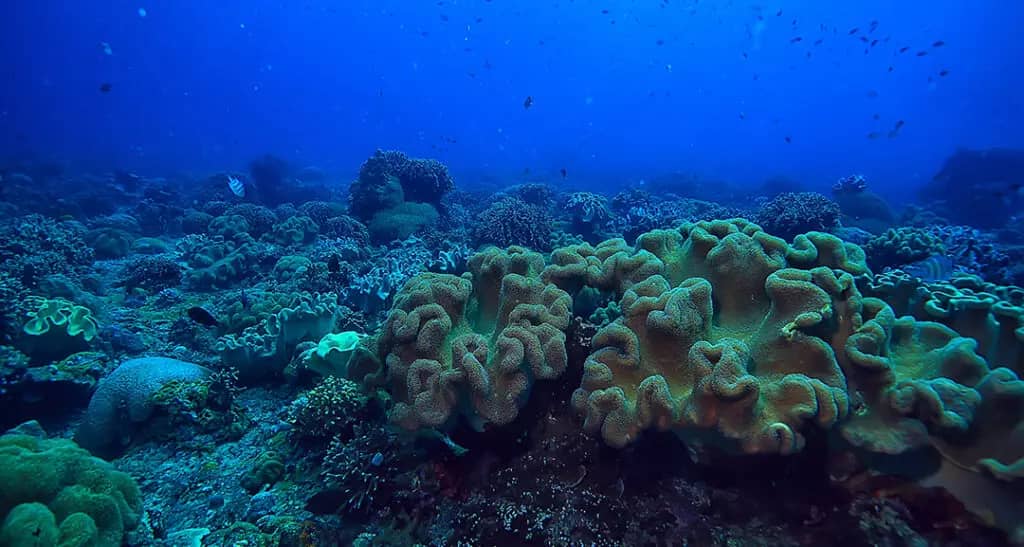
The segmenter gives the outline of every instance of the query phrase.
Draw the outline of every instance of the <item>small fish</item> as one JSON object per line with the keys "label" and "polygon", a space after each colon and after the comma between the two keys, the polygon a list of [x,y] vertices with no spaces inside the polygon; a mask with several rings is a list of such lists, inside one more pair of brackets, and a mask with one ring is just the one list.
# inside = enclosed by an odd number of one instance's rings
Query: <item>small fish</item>
{"label": "small fish", "polygon": [[244,183],[234,176],[228,175],[227,180],[228,186],[233,194],[240,198],[245,196],[245,187]]}
{"label": "small fish", "polygon": [[879,40],[877,39],[871,40],[870,47],[874,47],[878,44]]}
{"label": "small fish", "polygon": [[871,140],[875,140],[881,136],[880,133],[876,132],[871,132],[867,134],[867,138]]}
{"label": "small fish", "polygon": [[777,17],[782,15],[783,14],[783,10],[778,10],[776,14]]}
{"label": "small fish", "polygon": [[798,37],[791,38],[789,42],[792,43],[797,43],[802,41],[802,37],[796,36]]}
{"label": "small fish", "polygon": [[108,93],[110,92],[112,88],[112,84],[108,82],[103,82],[99,87],[99,91],[103,93]]}
{"label": "small fish", "polygon": [[341,267],[340,258],[336,254],[331,256],[328,260],[327,265],[328,271],[332,273],[340,273]]}
{"label": "small fish", "polygon": [[895,123],[894,128],[896,130],[900,130],[905,124],[904,120],[899,120]]}
{"label": "small fish", "polygon": [[918,57],[922,57],[928,55],[928,52],[926,51],[918,51],[915,55]]}
{"label": "small fish", "polygon": [[663,46],[665,42],[663,39],[657,39],[655,43],[656,43],[657,46]]}
{"label": "small fish", "polygon": [[814,42],[815,47],[816,46],[820,45],[823,43],[823,39],[819,39]]}
{"label": "small fish", "polygon": [[945,69],[943,69],[938,73],[940,77],[944,77],[948,75],[950,71]]}
{"label": "small fish", "polygon": [[888,68],[888,72],[890,72],[890,73],[894,71],[894,67],[890,65]]}
{"label": "small fish", "polygon": [[879,94],[876,90],[869,90],[865,95],[869,98],[876,98],[880,95]]}
{"label": "small fish", "polygon": [[531,108],[534,102],[532,96],[527,96],[523,104],[524,109],[528,109]]}
{"label": "small fish", "polygon": [[793,141],[792,140],[790,136],[786,136],[785,135],[784,140],[787,144],[789,144]]}
{"label": "small fish", "polygon": [[908,46],[903,46],[905,47],[902,47],[898,50],[900,54],[904,53],[910,49]]}
{"label": "small fish", "polygon": [[204,326],[215,327],[220,325],[219,321],[208,311],[204,308],[197,306],[193,306],[188,309],[187,312],[188,317],[193,321]]}
{"label": "small fish", "polygon": [[746,116],[744,112],[740,112],[739,114],[739,118],[742,120],[745,120],[746,118]]}
{"label": "small fish", "polygon": [[444,14],[440,14],[440,19],[445,22],[449,21],[449,17],[448,16]]}
{"label": "small fish", "polygon": [[873,114],[872,118],[877,121],[878,120],[880,119],[880,114],[876,113],[874,114]]}
{"label": "small fish", "polygon": [[859,30],[859,27],[855,27],[848,31],[848,35],[852,35],[856,34]]}
{"label": "small fish", "polygon": [[560,173],[563,179],[567,178],[567,169],[565,168],[561,168],[560,171]]}
{"label": "small fish", "polygon": [[945,42],[941,40],[933,42],[932,47],[936,48],[941,47],[945,45]]}

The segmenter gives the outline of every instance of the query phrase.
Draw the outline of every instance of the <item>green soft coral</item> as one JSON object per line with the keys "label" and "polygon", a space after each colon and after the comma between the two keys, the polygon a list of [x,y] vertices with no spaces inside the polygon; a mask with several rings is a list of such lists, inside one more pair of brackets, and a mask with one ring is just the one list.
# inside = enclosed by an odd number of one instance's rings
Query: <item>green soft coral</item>
{"label": "green soft coral", "polygon": [[0,438],[0,485],[0,513],[4,524],[0,531],[0,542],[4,545],[90,545],[115,547],[123,544],[125,532],[138,525],[141,511],[141,494],[134,480],[128,475],[114,469],[109,463],[94,457],[71,441],[60,439],[47,440],[24,435],[6,434]]}
{"label": "green soft coral", "polygon": [[216,346],[224,365],[238,370],[242,382],[257,381],[281,372],[288,364],[298,344],[305,341],[317,341],[333,331],[338,318],[337,296],[333,293],[315,294],[303,293],[292,298],[291,303],[276,313],[267,316],[265,320],[256,326],[248,327],[239,334],[230,334],[220,338]]}
{"label": "green soft coral", "polygon": [[395,404],[391,414],[392,420],[408,429],[443,426],[459,415],[480,426],[485,423],[506,424],[514,419],[536,381],[558,378],[567,366],[565,331],[569,325],[571,300],[567,293],[538,278],[545,261],[540,254],[514,247],[504,251],[493,249],[477,254],[469,260],[469,272],[460,277],[444,274],[421,274],[409,280],[397,299],[376,343],[376,354],[384,362],[384,370],[375,377],[388,383]]}
{"label": "green soft coral", "polygon": [[74,353],[88,349],[90,343],[98,334],[98,325],[89,309],[60,298],[52,299],[39,298],[37,307],[23,327],[24,335],[19,346],[36,361],[54,361],[62,359]]}

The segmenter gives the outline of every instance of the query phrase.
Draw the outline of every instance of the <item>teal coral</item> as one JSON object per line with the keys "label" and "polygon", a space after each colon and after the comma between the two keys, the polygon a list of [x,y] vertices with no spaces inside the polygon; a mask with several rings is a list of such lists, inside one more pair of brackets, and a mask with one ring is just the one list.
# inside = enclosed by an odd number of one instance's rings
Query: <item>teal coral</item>
{"label": "teal coral", "polygon": [[130,439],[133,428],[149,419],[154,407],[153,397],[168,383],[176,381],[193,381],[206,378],[210,373],[208,369],[188,362],[162,357],[145,357],[124,361],[112,373],[102,380],[93,394],[83,419],[76,433],[76,441],[89,450],[102,455],[117,453],[123,447],[119,444]]}
{"label": "teal coral", "polygon": [[321,295],[304,293],[294,297],[291,303],[276,313],[267,316],[262,323],[245,329],[241,333],[225,335],[216,344],[224,365],[238,370],[240,379],[243,383],[257,381],[282,372],[292,358],[297,345],[304,341],[317,341],[334,330],[338,311],[337,296],[332,293]]}
{"label": "teal coral", "polygon": [[894,229],[889,229],[883,234],[870,239],[863,247],[867,257],[868,262],[872,268],[879,271],[887,267],[896,267],[927,258],[932,255],[941,254],[945,252],[941,239],[935,236],[925,229],[909,227],[901,227]]}
{"label": "teal coral", "polygon": [[368,228],[371,241],[379,244],[403,240],[417,233],[434,226],[438,222],[439,215],[434,206],[428,203],[403,202],[394,207],[377,212],[368,223]]}
{"label": "teal coral", "polygon": [[977,351],[996,367],[1009,367],[1019,375],[1024,373],[1024,289],[1013,286],[1001,286],[986,282],[977,276],[957,274],[950,281],[927,283],[902,272],[894,271],[863,280],[861,287],[866,294],[884,299],[900,315],[910,315],[919,320],[935,321],[950,327],[960,335],[974,339],[978,345]]}
{"label": "teal coral", "polygon": [[338,333],[329,333],[322,337],[316,345],[303,353],[300,359],[305,368],[326,376],[349,377],[349,366],[354,360],[358,361],[362,353],[368,351],[362,345],[365,336],[353,331],[346,331]]}
{"label": "teal coral", "polygon": [[0,543],[7,545],[90,545],[116,547],[123,544],[125,533],[138,525],[142,507],[139,488],[131,477],[114,469],[109,463],[94,457],[71,441],[60,439],[47,440],[24,435],[8,434],[0,437],[0,485],[0,513],[3,517],[3,526],[0,530]]}
{"label": "teal coral", "polygon": [[88,349],[90,343],[97,335],[98,325],[89,309],[63,299],[45,299],[39,298],[37,307],[23,327],[24,336],[20,345],[23,350],[35,360],[54,361],[62,359],[74,353]]}
{"label": "teal coral", "polygon": [[312,219],[307,216],[292,216],[285,220],[274,225],[269,235],[270,239],[276,243],[283,246],[295,246],[310,243],[315,240],[320,228]]}
{"label": "teal coral", "polygon": [[242,233],[231,239],[226,239],[219,236],[209,239],[199,241],[195,248],[189,250],[186,255],[186,259],[191,269],[185,277],[191,285],[198,289],[227,288],[239,283],[252,273],[257,263],[257,243],[249,234]]}

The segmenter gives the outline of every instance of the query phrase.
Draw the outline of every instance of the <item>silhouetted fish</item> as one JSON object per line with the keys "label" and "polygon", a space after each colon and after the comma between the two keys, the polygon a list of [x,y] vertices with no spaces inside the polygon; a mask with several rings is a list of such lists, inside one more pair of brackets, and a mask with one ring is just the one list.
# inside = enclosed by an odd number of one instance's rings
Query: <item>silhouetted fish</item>
{"label": "silhouetted fish", "polygon": [[340,259],[337,255],[333,255],[327,260],[327,265],[328,271],[332,273],[336,273],[340,272],[341,268]]}
{"label": "silhouetted fish", "polygon": [[533,104],[533,100],[532,96],[527,96],[525,100],[524,101],[523,106],[525,109],[529,109]]}
{"label": "silhouetted fish", "polygon": [[567,178],[567,169],[565,168],[561,168],[560,171],[560,173],[563,179],[566,178]]}
{"label": "silhouetted fish", "polygon": [[899,268],[904,272],[925,282],[932,282],[946,279],[953,273],[953,262],[949,257],[942,255],[935,255],[912,263]]}
{"label": "silhouetted fish", "polygon": [[195,322],[206,326],[215,327],[219,325],[219,321],[208,311],[204,308],[197,306],[187,309],[187,314],[190,319]]}
{"label": "silhouetted fish", "polygon": [[102,93],[106,93],[110,92],[112,88],[112,84],[109,83],[109,82],[105,82],[100,85],[99,89]]}

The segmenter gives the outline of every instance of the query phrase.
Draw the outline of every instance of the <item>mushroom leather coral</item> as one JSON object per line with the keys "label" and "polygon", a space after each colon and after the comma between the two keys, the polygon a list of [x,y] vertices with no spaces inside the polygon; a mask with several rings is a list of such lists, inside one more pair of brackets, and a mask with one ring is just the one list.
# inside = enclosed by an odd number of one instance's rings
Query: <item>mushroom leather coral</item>
{"label": "mushroom leather coral", "polygon": [[597,333],[593,342],[595,350],[586,361],[582,384],[572,397],[575,408],[585,416],[584,429],[599,433],[612,446],[625,446],[646,429],[689,431],[707,437],[709,433],[747,453],[794,453],[803,448],[802,426],[810,422],[826,430],[844,418],[849,408],[844,375],[831,347],[842,340],[854,319],[857,307],[849,301],[852,278],[843,272],[838,276],[825,267],[809,271],[786,269],[772,273],[765,283],[765,306],[751,306],[749,316],[730,316],[726,309],[716,316],[712,284],[704,278],[689,278],[673,289],[660,274],[630,287],[621,301],[623,316]]}
{"label": "mushroom leather coral", "polygon": [[543,256],[514,246],[507,251],[491,250],[474,256],[469,263],[470,272],[461,277],[445,274],[421,274],[409,280],[398,297],[378,341],[378,353],[384,357],[387,379],[396,402],[391,414],[393,420],[407,429],[441,426],[460,413],[471,421],[505,424],[514,420],[535,381],[558,378],[566,368],[565,334],[570,318],[571,299],[567,293],[540,280],[539,273],[544,264]]}

